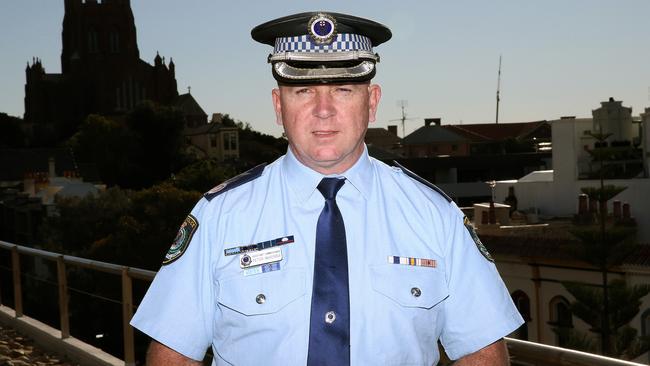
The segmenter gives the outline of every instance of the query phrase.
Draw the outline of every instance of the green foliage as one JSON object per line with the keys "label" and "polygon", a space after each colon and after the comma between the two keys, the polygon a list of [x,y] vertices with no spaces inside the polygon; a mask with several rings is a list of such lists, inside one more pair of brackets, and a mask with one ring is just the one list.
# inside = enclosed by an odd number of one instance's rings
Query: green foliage
{"label": "green foliage", "polygon": [[155,270],[159,267],[165,252],[169,248],[182,221],[200,196],[199,192],[186,191],[176,188],[167,182],[147,189],[135,192],[124,190],[114,187],[96,196],[88,196],[82,199],[75,198],[58,200],[57,204],[59,212],[59,216],[46,218],[41,232],[48,250],[109,262]]}
{"label": "green foliage", "polygon": [[182,132],[184,121],[181,113],[174,108],[162,107],[149,103],[143,103],[125,117],[110,118],[91,114],[82,124],[79,131],[69,141],[78,161],[93,163],[97,166],[101,180],[108,185],[118,185],[124,188],[144,188],[165,180],[185,162],[182,152]]}
{"label": "green foliage", "polygon": [[10,116],[5,113],[0,113],[0,148],[17,148],[24,147],[26,142],[26,137],[21,128],[21,124],[23,120],[17,117]]}
{"label": "green foliage", "polygon": [[[627,325],[638,314],[642,303],[641,299],[650,293],[650,285],[644,284],[640,285],[628,286],[624,280],[616,279],[609,282],[609,306],[608,323],[612,337],[611,341],[610,352],[613,356],[631,359],[649,350],[648,345],[648,340],[642,337],[637,337],[636,330]],[[571,304],[570,308],[573,314],[590,326],[590,331],[598,334],[602,334],[602,317],[604,313],[604,302],[603,289],[597,286],[574,282],[562,282],[563,285],[575,299]],[[596,343],[585,334],[574,330],[556,329],[556,333],[560,334],[562,332],[571,339],[572,348],[593,352],[593,348],[582,348]]]}
{"label": "green foliage", "polygon": [[634,241],[636,230],[634,227],[609,227],[603,233],[598,226],[578,226],[568,231],[578,239],[569,249],[577,257],[599,268],[609,268],[622,262],[634,249],[636,245]]}
{"label": "green foliage", "polygon": [[239,128],[239,150],[240,160],[238,163],[239,167],[249,167],[264,163],[268,163],[273,161],[286,152],[288,144],[287,140],[283,138],[278,138],[253,130],[250,124],[241,122],[236,122],[226,113],[222,118],[222,123],[226,126],[234,127],[235,126]]}
{"label": "green foliage", "polygon": [[623,191],[628,188],[626,187],[610,185],[604,185],[602,189],[599,187],[585,187],[581,188],[582,193],[587,194],[591,198],[595,198],[599,202],[605,202],[610,200]]}
{"label": "green foliage", "polygon": [[551,330],[563,341],[561,341],[562,347],[592,353],[597,353],[597,343],[593,336],[586,332],[579,331],[573,328],[565,327],[556,327]]}
{"label": "green foliage", "polygon": [[171,181],[172,184],[180,189],[205,192],[220,183],[235,175],[235,172],[232,166],[220,163],[215,159],[205,159],[196,162],[182,169],[179,173],[175,175]]}
{"label": "green foliage", "polygon": [[132,158],[138,148],[136,137],[124,124],[121,120],[110,119],[99,115],[89,115],[82,124],[78,133],[68,141],[73,148],[76,158],[82,162],[91,162],[95,164],[100,175],[101,180],[108,185],[124,185],[133,175],[137,174],[138,168]]}
{"label": "green foliage", "polygon": [[89,195],[83,198],[72,197],[68,198],[57,198],[58,215],[46,218],[41,228],[41,236],[44,238],[47,250],[80,256],[88,256],[88,249],[96,241],[101,240],[113,234],[116,229],[116,219],[125,213],[131,204],[128,192],[114,187],[101,193],[97,196]]}

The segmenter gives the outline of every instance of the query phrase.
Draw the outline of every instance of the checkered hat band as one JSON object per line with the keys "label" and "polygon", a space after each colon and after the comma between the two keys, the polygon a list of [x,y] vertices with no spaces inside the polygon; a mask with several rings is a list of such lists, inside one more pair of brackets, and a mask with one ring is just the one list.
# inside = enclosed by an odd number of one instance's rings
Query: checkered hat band
{"label": "checkered hat band", "polygon": [[337,35],[335,40],[329,44],[318,44],[312,41],[312,37],[309,35],[276,38],[275,44],[274,53],[293,52],[309,52],[322,53],[348,51],[367,51],[372,52],[372,45],[370,39],[364,36],[353,34],[342,33]]}

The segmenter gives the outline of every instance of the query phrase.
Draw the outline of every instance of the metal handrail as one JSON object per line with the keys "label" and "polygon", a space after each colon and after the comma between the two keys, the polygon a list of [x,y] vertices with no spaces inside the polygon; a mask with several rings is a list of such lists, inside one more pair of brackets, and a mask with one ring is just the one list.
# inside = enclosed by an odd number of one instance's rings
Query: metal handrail
{"label": "metal handrail", "polygon": [[[124,344],[124,361],[126,366],[135,366],[135,351],[134,330],[129,323],[133,315],[133,308],[132,279],[138,279],[151,282],[157,272],[148,270],[87,259],[18,245],[6,242],[0,240],[0,249],[11,251],[14,294],[14,309],[16,318],[23,316],[22,291],[20,272],[20,253],[53,261],[57,263],[57,276],[59,296],[59,308],[62,339],[70,337],[69,328],[67,273],[66,266],[72,265],[92,270],[121,276],[122,286],[122,316]],[[640,364],[601,356],[538,343],[506,338],[507,343],[514,365],[539,366],[643,366]]]}
{"label": "metal handrail", "polygon": [[575,366],[643,366],[643,364],[611,358],[599,355],[537,343],[510,338],[506,338],[507,345],[514,365],[518,361],[522,361],[525,365],[554,366],[564,366],[568,365]]}
{"label": "metal handrail", "polygon": [[109,263],[37,249],[0,241],[0,248],[11,251],[11,261],[14,292],[14,309],[16,318],[23,316],[22,288],[20,273],[20,254],[36,257],[56,262],[57,266],[57,272],[60,330],[62,339],[70,337],[67,276],[66,266],[70,265],[101,272],[121,276],[122,288],[122,314],[124,349],[124,361],[127,366],[135,365],[135,348],[134,331],[129,322],[133,315],[133,306],[132,279],[139,279],[151,282],[157,272],[148,270]]}

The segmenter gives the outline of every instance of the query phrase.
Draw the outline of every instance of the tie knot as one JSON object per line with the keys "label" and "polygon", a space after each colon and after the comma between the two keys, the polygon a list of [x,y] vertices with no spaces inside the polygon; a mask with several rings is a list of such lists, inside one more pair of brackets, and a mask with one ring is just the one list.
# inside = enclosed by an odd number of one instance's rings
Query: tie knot
{"label": "tie knot", "polygon": [[338,191],[345,183],[345,178],[323,178],[317,187],[326,200],[335,199]]}

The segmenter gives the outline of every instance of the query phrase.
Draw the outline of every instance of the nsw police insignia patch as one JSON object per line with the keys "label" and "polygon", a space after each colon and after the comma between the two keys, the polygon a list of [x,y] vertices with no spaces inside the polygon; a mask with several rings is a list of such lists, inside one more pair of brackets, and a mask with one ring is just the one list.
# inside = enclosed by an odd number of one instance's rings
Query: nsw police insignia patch
{"label": "nsw police insignia patch", "polygon": [[181,226],[171,246],[166,254],[162,264],[165,265],[169,264],[181,257],[186,250],[191,240],[199,225],[198,221],[193,215],[188,215]]}
{"label": "nsw police insignia patch", "polygon": [[494,260],[490,254],[487,249],[483,244],[478,236],[474,227],[470,220],[465,216],[464,219],[464,224],[469,233],[476,245],[481,254],[489,261],[494,263]]}

